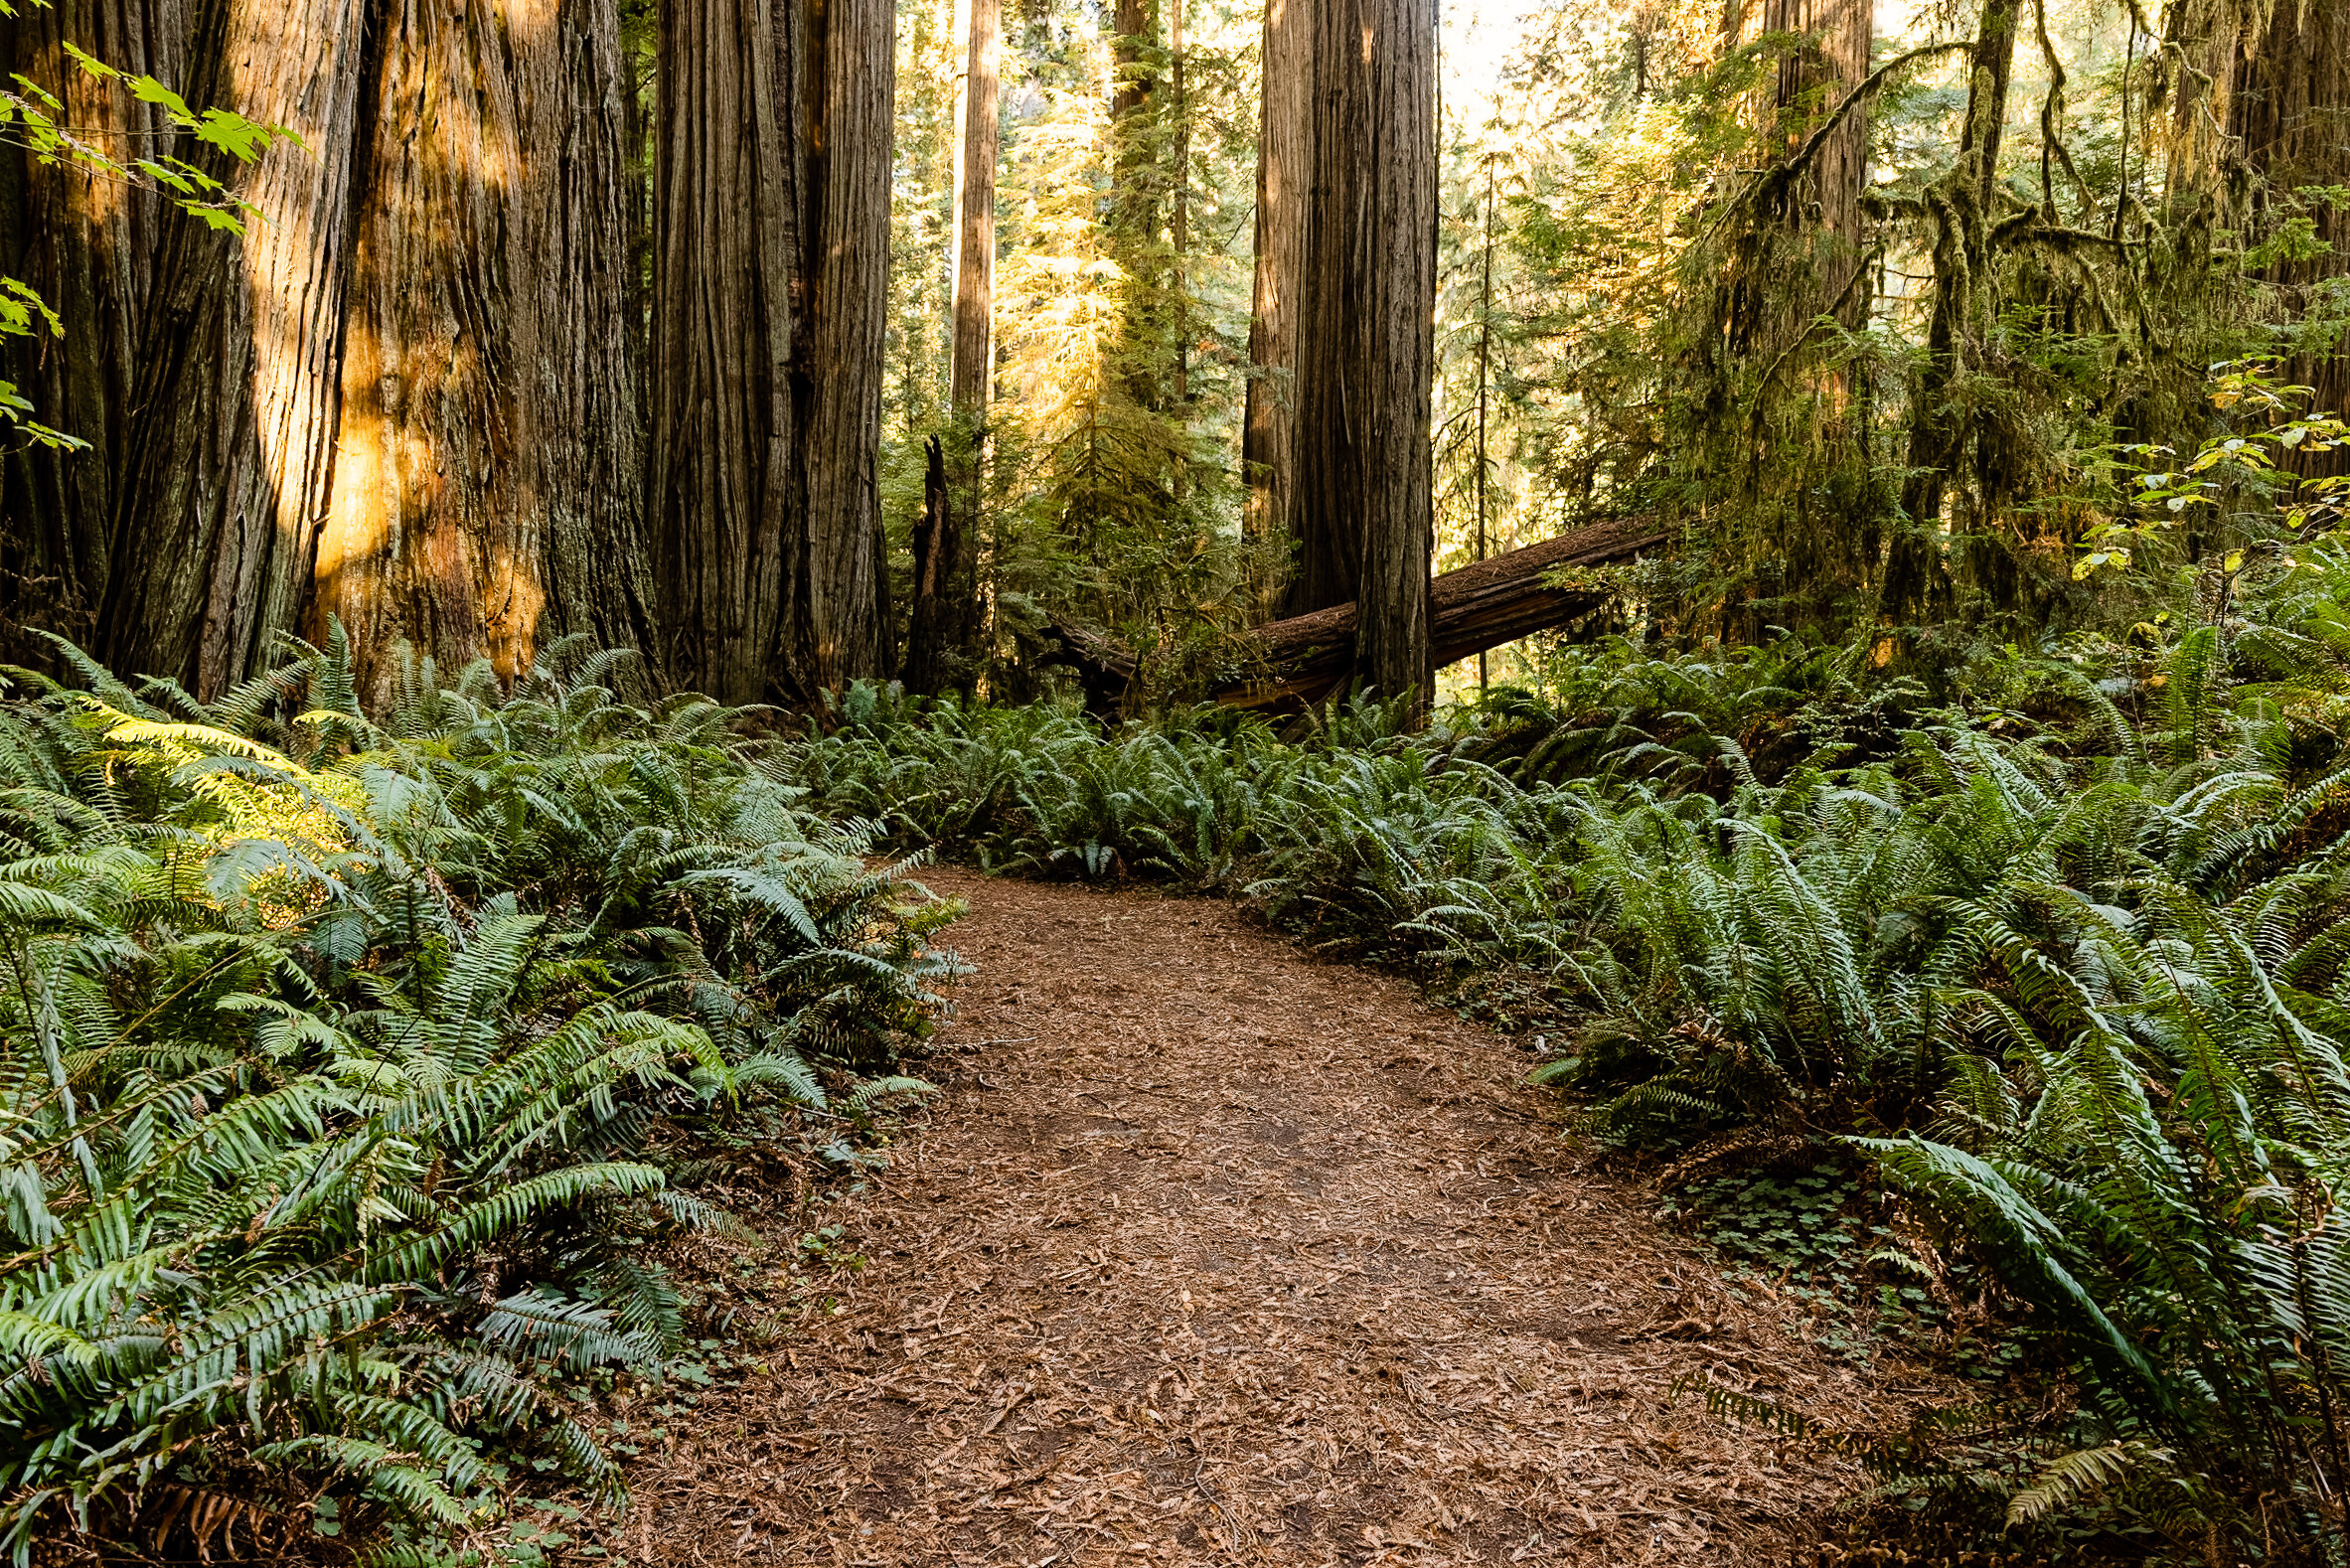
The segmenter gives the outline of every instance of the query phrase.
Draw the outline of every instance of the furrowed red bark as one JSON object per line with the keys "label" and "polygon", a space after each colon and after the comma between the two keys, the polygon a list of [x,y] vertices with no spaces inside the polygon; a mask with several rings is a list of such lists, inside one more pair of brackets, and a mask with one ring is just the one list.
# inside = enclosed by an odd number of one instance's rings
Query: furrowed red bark
{"label": "furrowed red bark", "polygon": [[876,473],[886,321],[894,57],[892,0],[812,0],[807,30],[813,78],[806,89],[820,116],[811,137],[812,222],[806,226],[804,354],[797,379],[806,398],[801,468],[806,515],[804,627],[786,665],[785,688],[800,701],[884,670],[885,573]]}
{"label": "furrowed red bark", "polygon": [[218,170],[253,209],[237,237],[177,214],[162,251],[161,285],[145,340],[138,405],[115,520],[116,549],[98,649],[112,667],[173,677],[207,701],[255,671],[275,635],[299,628],[320,528],[327,508],[338,408],[351,174],[359,98],[365,0],[213,0],[201,25],[191,99],[295,130],[302,143],[277,142],[250,168]]}
{"label": "furrowed red bark", "polygon": [[[33,418],[90,443],[87,451],[63,452],[26,444],[0,458],[0,625],[13,656],[45,664],[47,647],[21,646],[15,630],[34,624],[91,644],[112,560],[117,490],[129,449],[140,341],[155,288],[160,237],[176,216],[160,195],[0,148],[0,272],[32,286],[62,319],[64,335],[17,338],[0,357],[0,371],[34,406]],[[63,100],[57,118],[117,162],[178,150],[170,124],[154,106],[138,103],[121,82],[93,79],[69,59],[61,46],[68,41],[123,71],[179,83],[185,78],[187,34],[195,22],[189,0],[59,0],[51,7],[22,6],[0,25],[0,75],[20,74]]]}
{"label": "furrowed red bark", "polygon": [[617,14],[605,0],[378,0],[360,133],[365,151],[355,192],[340,433],[332,495],[318,552],[312,633],[336,616],[350,633],[363,693],[388,690],[402,642],[447,670],[483,658],[507,679],[528,669],[543,646],[574,630],[608,646],[635,646],[646,627],[630,493],[639,465],[634,374],[630,366]]}
{"label": "furrowed red bark", "polygon": [[[1293,541],[1290,513],[1296,466],[1298,322],[1313,143],[1311,0],[1266,0],[1263,30],[1263,79],[1256,208],[1254,296],[1249,340],[1250,374],[1246,393],[1242,442],[1243,476],[1247,489],[1243,525],[1254,540]],[[1276,615],[1286,588],[1286,570],[1249,585],[1257,620]]]}
{"label": "furrowed red bark", "polygon": [[727,702],[762,701],[797,603],[794,463],[797,425],[791,386],[792,289],[801,249],[799,219],[803,173],[793,137],[800,118],[798,14],[788,0],[676,0],[662,7],[658,65],[661,104],[656,172],[652,476],[648,512],[669,668],[677,682]]}
{"label": "furrowed red bark", "polygon": [[1298,571],[1287,600],[1294,614],[1355,600],[1362,617],[1353,660],[1356,680],[1391,696],[1415,691],[1425,703],[1432,677],[1427,591],[1433,533],[1430,428],[1435,284],[1434,13],[1430,0],[1314,0],[1313,173],[1302,265],[1296,382],[1295,479],[1289,521],[1299,546]]}
{"label": "furrowed red bark", "polygon": [[726,702],[798,701],[883,666],[880,532],[875,470],[886,282],[892,54],[888,0],[682,0],[664,10],[659,69],[664,100],[656,195],[654,457],[650,512],[656,574],[676,678]]}

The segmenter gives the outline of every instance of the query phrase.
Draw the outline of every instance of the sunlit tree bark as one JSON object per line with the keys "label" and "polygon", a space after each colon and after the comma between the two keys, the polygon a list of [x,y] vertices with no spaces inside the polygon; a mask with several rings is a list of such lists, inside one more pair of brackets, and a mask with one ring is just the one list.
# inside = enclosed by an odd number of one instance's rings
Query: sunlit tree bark
{"label": "sunlit tree bark", "polygon": [[193,99],[295,130],[302,143],[276,142],[252,168],[233,172],[236,192],[252,208],[241,237],[227,236],[183,215],[172,224],[159,266],[163,280],[144,340],[139,396],[114,521],[118,543],[98,649],[115,668],[172,676],[207,700],[249,674],[273,635],[298,628],[327,502],[340,394],[340,360],[349,242],[347,224],[360,83],[365,0],[213,0],[198,34]]}
{"label": "sunlit tree bark", "polygon": [[361,117],[362,161],[355,194],[340,434],[330,507],[318,550],[312,630],[338,616],[351,634],[364,690],[383,689],[401,641],[446,667],[487,658],[504,677],[521,672],[553,637],[582,631],[604,646],[638,646],[647,632],[635,519],[640,434],[629,345],[617,16],[605,0],[378,0]]}

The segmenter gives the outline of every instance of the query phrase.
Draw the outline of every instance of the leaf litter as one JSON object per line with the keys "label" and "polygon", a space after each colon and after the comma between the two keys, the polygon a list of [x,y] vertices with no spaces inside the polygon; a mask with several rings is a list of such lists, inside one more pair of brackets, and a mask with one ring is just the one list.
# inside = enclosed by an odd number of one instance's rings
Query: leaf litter
{"label": "leaf litter", "polygon": [[837,1251],[869,1259],[804,1299],[760,1373],[704,1394],[692,1422],[632,1467],[630,1517],[607,1538],[616,1557],[666,1564],[951,1565],[1727,1564],[1807,1559],[1829,1505],[1862,1479],[1850,1463],[1715,1419],[1669,1386],[1689,1376],[1802,1407],[1848,1429],[1895,1425],[1926,1387],[1888,1384],[1791,1334],[1765,1303],[1736,1300],[1688,1243],[1659,1226],[1651,1190],[1599,1170],[1563,1131],[1555,1097],[1520,1085],[1528,1060],[1510,1041],[1429,1005],[1401,980],[1310,959],[1219,902],[1005,880],[940,866],[924,880],[973,906],[949,936],[974,969],[938,1041],[943,1096],[885,1170],[832,1209]]}

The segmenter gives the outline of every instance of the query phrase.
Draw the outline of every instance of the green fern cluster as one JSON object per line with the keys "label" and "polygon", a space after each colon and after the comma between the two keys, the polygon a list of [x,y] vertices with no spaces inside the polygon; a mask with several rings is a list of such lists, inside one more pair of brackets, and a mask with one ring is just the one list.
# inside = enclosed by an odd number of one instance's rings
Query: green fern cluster
{"label": "green fern cluster", "polygon": [[928,1021],[942,960],[925,941],[946,914],[890,869],[866,868],[867,831],[823,825],[742,731],[742,715],[692,699],[636,707],[614,697],[610,660],[559,647],[504,695],[485,666],[443,685],[428,666],[410,670],[389,714],[361,712],[339,648],[302,650],[266,677],[209,706],[162,683],[134,689],[70,652],[74,689],[14,671],[23,695],[0,706],[0,1542],[22,1562],[37,1539],[67,1528],[150,1548],[193,1493],[239,1497],[261,1513],[325,1495],[345,1530],[431,1542],[491,1530],[498,1494],[484,1450],[531,1452],[608,1495],[620,1486],[567,1390],[586,1367],[656,1364],[680,1342],[684,1304],[646,1248],[666,1231],[731,1223],[692,1192],[692,1158],[719,1132],[775,1135],[828,1117],[824,1073],[879,1066]]}

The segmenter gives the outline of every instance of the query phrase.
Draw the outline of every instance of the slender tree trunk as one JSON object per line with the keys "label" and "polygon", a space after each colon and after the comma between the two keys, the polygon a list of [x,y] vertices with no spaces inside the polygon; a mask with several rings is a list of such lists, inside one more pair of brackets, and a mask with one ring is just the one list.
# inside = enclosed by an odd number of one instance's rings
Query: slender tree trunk
{"label": "slender tree trunk", "polygon": [[912,539],[913,595],[909,619],[909,636],[904,681],[910,691],[935,695],[947,687],[949,597],[945,577],[959,550],[942,439],[934,434],[927,439],[923,514],[915,523]]}
{"label": "slender tree trunk", "polygon": [[1390,696],[1415,691],[1425,703],[1431,681],[1428,592],[1433,527],[1430,432],[1435,285],[1435,18],[1432,0],[1315,0],[1313,159],[1300,296],[1295,486],[1289,511],[1301,557],[1287,604],[1294,615],[1355,600],[1361,611],[1354,665],[1357,679]]}
{"label": "slender tree trunk", "polygon": [[[1493,230],[1495,180],[1493,156],[1489,152],[1486,160],[1486,184],[1481,251],[1479,338],[1477,352],[1478,386],[1476,448],[1476,518],[1475,560],[1484,561],[1488,553],[1488,481],[1489,473],[1488,416],[1491,354]],[[1481,692],[1488,688],[1489,675],[1487,650],[1478,652],[1478,679]]]}
{"label": "slender tree trunk", "polygon": [[972,679],[982,662],[980,599],[976,560],[993,367],[992,300],[996,257],[996,194],[1000,128],[1001,45],[1000,0],[970,0],[962,139],[956,198],[956,250],[950,377],[952,462],[948,463],[945,503],[951,514],[941,533],[937,617],[940,655],[919,689],[934,692]]}
{"label": "slender tree trunk", "polygon": [[363,691],[384,693],[396,679],[395,647],[404,642],[446,669],[483,658],[511,680],[555,636],[580,631],[607,645],[636,645],[647,631],[632,500],[640,439],[631,367],[617,15],[607,0],[378,0],[360,131],[366,155],[355,195],[340,442],[317,565],[313,630],[338,617],[350,634]]}
{"label": "slender tree trunk", "polygon": [[[1286,550],[1295,537],[1291,515],[1296,476],[1298,331],[1313,150],[1314,64],[1311,8],[1318,0],[1265,0],[1262,55],[1262,99],[1255,227],[1255,271],[1242,450],[1246,497],[1244,527],[1266,554]],[[1253,585],[1257,620],[1279,615],[1289,570],[1270,569]]]}
{"label": "slender tree trunk", "polygon": [[791,0],[672,0],[661,12],[659,144],[656,181],[652,477],[648,508],[670,670],[677,681],[730,703],[769,698],[770,673],[798,604],[794,461],[797,433],[790,379],[793,284],[800,254],[799,33]]}
{"label": "slender tree trunk", "polygon": [[[18,338],[0,358],[0,371],[34,406],[33,417],[90,444],[87,451],[66,452],[28,445],[0,455],[0,636],[10,656],[46,663],[46,648],[16,647],[15,629],[32,624],[91,643],[112,560],[116,492],[128,453],[139,345],[156,284],[155,259],[174,215],[162,197],[60,165],[42,166],[14,149],[0,149],[0,272],[32,286],[62,319],[64,335]],[[0,74],[20,74],[62,101],[56,118],[119,162],[177,150],[171,125],[155,107],[137,102],[123,83],[89,78],[64,52],[68,42],[126,72],[152,74],[176,86],[184,80],[187,35],[195,23],[192,0],[58,0],[49,7],[20,6],[0,23]]]}
{"label": "slender tree trunk", "polygon": [[919,528],[905,679],[909,690],[936,695],[965,679],[977,663],[978,603],[974,550],[991,375],[991,319],[995,250],[995,189],[998,152],[1001,52],[999,0],[966,0],[969,15],[956,173],[952,313],[949,382],[953,427],[944,439],[930,439],[924,521]]}
{"label": "slender tree trunk", "polygon": [[1948,480],[1965,458],[1972,434],[1970,424],[1950,397],[1950,389],[1974,349],[1977,280],[1987,269],[1998,158],[2021,0],[1985,0],[1974,48],[1969,56],[1970,85],[1958,159],[1950,177],[1928,196],[1936,227],[1934,265],[1936,284],[1923,363],[1912,405],[1908,468],[1902,495],[1903,520],[1894,535],[1880,591],[1880,611],[1887,619],[1900,623],[1947,602],[1951,588],[1941,549],[1941,526]]}
{"label": "slender tree trunk", "polygon": [[213,0],[198,34],[199,69],[187,97],[297,131],[303,143],[277,142],[250,169],[220,169],[253,210],[236,239],[182,215],[170,227],[160,265],[163,280],[145,339],[140,389],[116,517],[115,566],[105,604],[100,649],[115,668],[176,678],[207,701],[255,671],[273,636],[300,627],[329,491],[338,414],[352,165],[358,118],[366,0]]}

